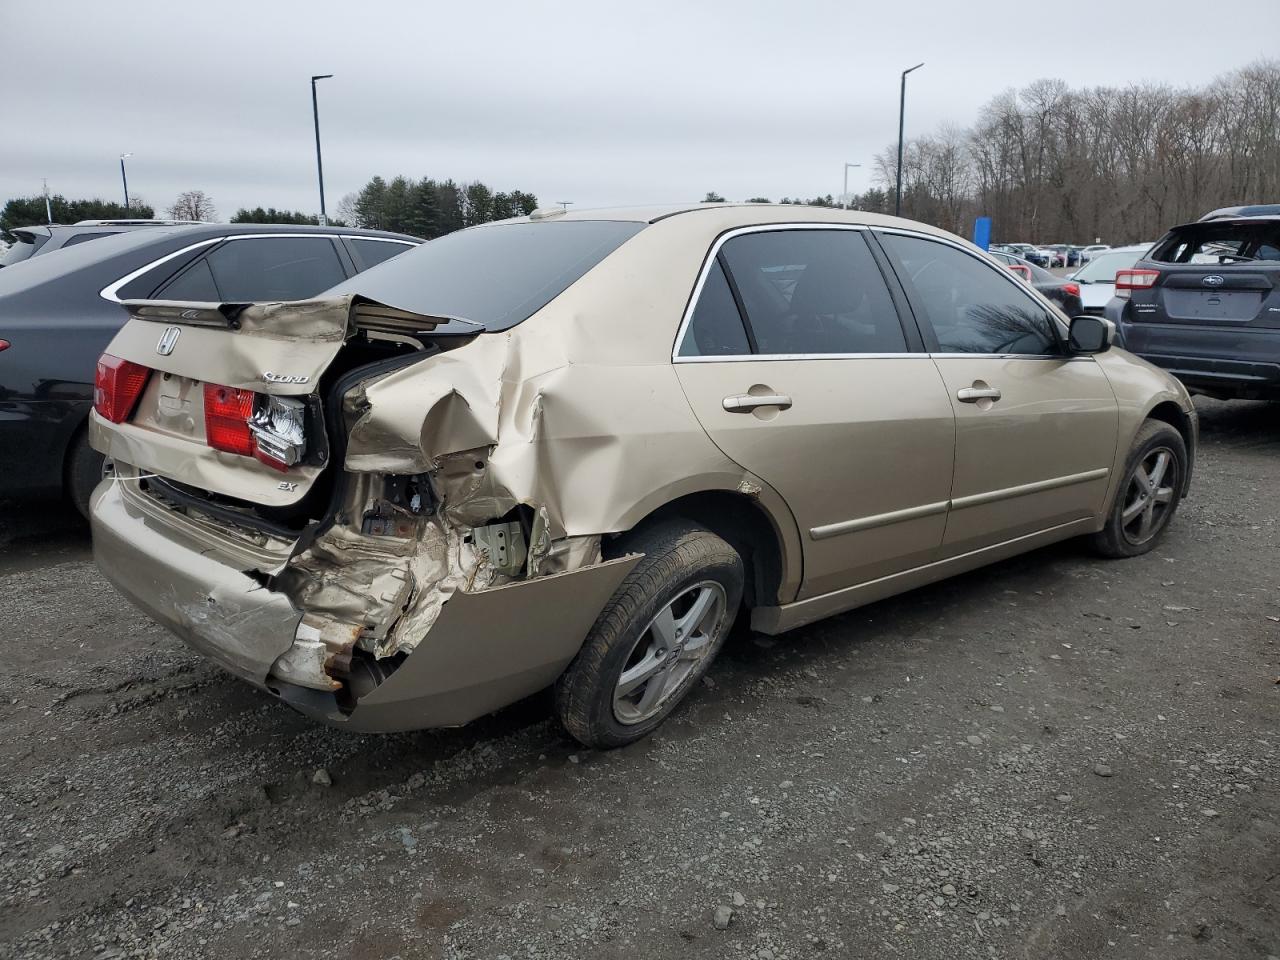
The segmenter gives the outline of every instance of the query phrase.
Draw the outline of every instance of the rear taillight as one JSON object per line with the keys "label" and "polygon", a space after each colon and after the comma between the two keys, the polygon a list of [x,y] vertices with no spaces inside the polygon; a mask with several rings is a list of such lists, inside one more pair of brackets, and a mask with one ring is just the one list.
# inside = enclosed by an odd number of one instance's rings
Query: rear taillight
{"label": "rear taillight", "polygon": [[215,384],[204,384],[204,404],[206,443],[212,448],[246,456],[254,455],[255,445],[248,421],[253,411],[254,392]]}
{"label": "rear taillight", "polygon": [[1072,282],[1070,283],[1066,283],[1061,287],[1067,295],[1080,297],[1080,286],[1076,283]]}
{"label": "rear taillight", "polygon": [[1148,289],[1154,286],[1160,275],[1158,270],[1144,269],[1122,269],[1117,271],[1115,279],[1115,295],[1122,298],[1129,298],[1131,290],[1140,289]]}
{"label": "rear taillight", "polygon": [[255,458],[276,470],[285,471],[300,458],[305,447],[303,419],[305,407],[300,401],[259,396],[251,391],[214,384],[205,384],[204,391],[206,442],[211,448]]}
{"label": "rear taillight", "polygon": [[4,339],[0,339],[0,352],[4,351],[10,347],[10,342]]}
{"label": "rear taillight", "polygon": [[109,354],[103,354],[97,362],[94,390],[94,408],[101,417],[112,423],[122,423],[132,415],[150,374],[150,368]]}

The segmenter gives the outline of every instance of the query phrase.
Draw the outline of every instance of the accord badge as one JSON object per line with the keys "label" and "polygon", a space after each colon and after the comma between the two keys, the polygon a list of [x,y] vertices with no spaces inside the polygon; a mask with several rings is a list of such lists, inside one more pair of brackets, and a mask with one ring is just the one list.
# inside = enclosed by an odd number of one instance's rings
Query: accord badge
{"label": "accord badge", "polygon": [[171,354],[181,334],[181,328],[174,326],[169,326],[164,331],[156,347],[156,352],[162,356],[167,356]]}

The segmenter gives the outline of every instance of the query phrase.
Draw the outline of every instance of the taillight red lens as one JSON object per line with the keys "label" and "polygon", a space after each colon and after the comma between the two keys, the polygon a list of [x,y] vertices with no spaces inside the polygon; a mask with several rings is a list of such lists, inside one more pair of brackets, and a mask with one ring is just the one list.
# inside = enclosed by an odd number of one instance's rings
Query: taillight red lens
{"label": "taillight red lens", "polygon": [[247,422],[253,410],[254,392],[215,384],[204,384],[204,405],[206,441],[211,448],[247,456],[254,455],[255,445]]}
{"label": "taillight red lens", "polygon": [[1137,289],[1148,289],[1154,286],[1159,277],[1159,271],[1148,269],[1122,269],[1117,271],[1115,279],[1115,295],[1127,299],[1130,295],[1130,291]]}
{"label": "taillight red lens", "polygon": [[1071,296],[1080,296],[1080,288],[1078,284],[1074,283],[1067,283],[1062,286],[1065,293]]}
{"label": "taillight red lens", "polygon": [[4,339],[0,339],[0,352],[4,351],[10,347],[10,342]]}
{"label": "taillight red lens", "polygon": [[150,368],[109,354],[103,354],[97,362],[94,390],[94,408],[100,416],[112,423],[123,423],[132,415],[150,374]]}

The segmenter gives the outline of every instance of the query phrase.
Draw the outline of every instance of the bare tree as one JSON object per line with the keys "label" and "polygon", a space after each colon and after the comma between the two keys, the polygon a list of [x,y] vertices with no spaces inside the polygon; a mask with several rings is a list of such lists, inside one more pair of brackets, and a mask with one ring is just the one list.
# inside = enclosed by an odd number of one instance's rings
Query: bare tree
{"label": "bare tree", "polygon": [[357,193],[351,192],[343,196],[336,207],[334,218],[342,224],[348,226],[362,226],[357,205],[359,197]]}
{"label": "bare tree", "polygon": [[217,215],[212,199],[203,191],[198,189],[185,191],[180,194],[168,211],[170,219],[179,220],[210,221],[216,221]]}

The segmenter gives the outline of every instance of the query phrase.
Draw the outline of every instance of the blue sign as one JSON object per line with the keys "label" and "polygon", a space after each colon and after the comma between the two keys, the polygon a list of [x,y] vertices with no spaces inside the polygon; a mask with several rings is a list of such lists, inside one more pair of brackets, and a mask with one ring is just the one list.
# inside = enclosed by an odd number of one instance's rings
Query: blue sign
{"label": "blue sign", "polygon": [[988,250],[990,245],[991,237],[992,218],[988,216],[977,217],[975,221],[973,233],[973,240],[974,244],[983,250]]}

